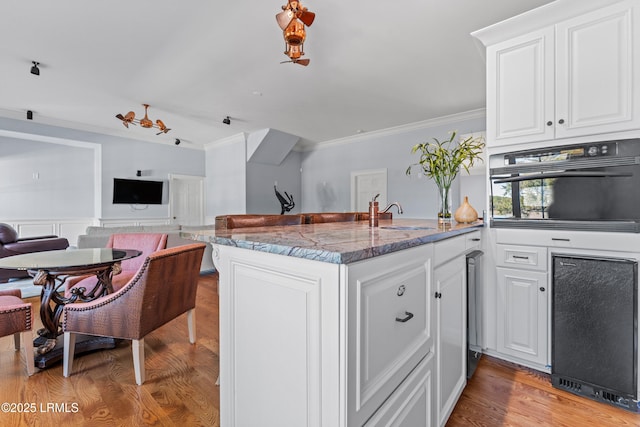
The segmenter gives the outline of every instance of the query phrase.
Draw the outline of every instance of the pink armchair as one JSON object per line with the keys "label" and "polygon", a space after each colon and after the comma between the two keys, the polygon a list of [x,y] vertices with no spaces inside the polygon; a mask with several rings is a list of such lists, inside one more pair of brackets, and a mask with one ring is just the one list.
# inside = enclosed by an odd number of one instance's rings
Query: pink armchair
{"label": "pink armchair", "polygon": [[27,375],[32,375],[35,371],[33,347],[32,324],[32,304],[24,302],[21,298],[21,290],[4,290],[0,292],[0,336],[14,335],[15,350],[19,350],[22,342],[27,369]]}
{"label": "pink armchair", "polygon": [[67,378],[72,370],[76,334],[97,335],[132,340],[133,359],[136,382],[139,386],[145,381],[144,358],[144,336],[186,312],[189,329],[189,341],[195,344],[195,301],[201,261],[206,245],[201,243],[195,243],[154,252],[145,259],[144,263],[131,280],[118,291],[87,303],[68,304],[64,308],[62,316],[62,326],[64,337],[63,374]]}
{"label": "pink armchair", "polygon": [[[112,281],[113,290],[115,291],[123,287],[135,274],[145,261],[146,257],[156,251],[166,248],[168,234],[152,233],[130,233],[128,234],[112,234],[107,244],[107,248],[129,249],[135,249],[143,252],[140,256],[121,262],[122,271],[118,274],[113,276]],[[68,299],[72,294],[72,289],[82,287],[89,291],[97,284],[97,276],[78,276],[68,278],[65,283],[65,295]]]}

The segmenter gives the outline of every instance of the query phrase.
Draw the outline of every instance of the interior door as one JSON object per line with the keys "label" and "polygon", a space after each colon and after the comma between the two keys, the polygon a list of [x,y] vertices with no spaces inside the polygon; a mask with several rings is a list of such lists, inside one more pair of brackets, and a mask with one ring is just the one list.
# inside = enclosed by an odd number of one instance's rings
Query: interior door
{"label": "interior door", "polygon": [[380,169],[376,170],[372,170],[356,171],[351,173],[351,210],[359,212],[368,212],[368,204],[376,194],[380,194],[377,200],[381,207],[386,206],[387,202],[387,169]]}
{"label": "interior door", "polygon": [[170,210],[171,222],[174,224],[187,225],[200,225],[204,223],[204,177],[184,175],[170,175],[170,184],[169,188],[170,194]]}

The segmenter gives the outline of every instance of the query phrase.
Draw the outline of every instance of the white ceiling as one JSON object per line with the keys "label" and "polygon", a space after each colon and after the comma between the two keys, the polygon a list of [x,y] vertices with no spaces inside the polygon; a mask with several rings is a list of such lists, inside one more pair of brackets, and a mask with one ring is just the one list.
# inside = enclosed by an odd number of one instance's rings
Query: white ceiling
{"label": "white ceiling", "polygon": [[[286,60],[282,33],[274,18],[287,0],[188,0],[120,0],[98,1],[76,0],[7,0],[0,3],[0,116],[26,119],[26,110],[34,111],[34,122],[50,124],[172,144],[175,138],[199,145],[270,127],[302,138],[302,142],[318,143],[485,107],[485,63],[470,32],[547,3],[551,0],[407,0],[399,2],[360,0],[303,0],[303,5],[317,14],[314,24],[307,29],[306,57],[312,59],[309,67],[279,62]],[[157,137],[154,131],[137,127],[126,130],[114,115],[132,110],[141,118],[143,111],[142,103],[150,103],[149,118],[162,120],[173,130]],[[40,77],[29,73],[33,60],[40,62]],[[231,125],[222,124],[223,117],[231,116]]]}

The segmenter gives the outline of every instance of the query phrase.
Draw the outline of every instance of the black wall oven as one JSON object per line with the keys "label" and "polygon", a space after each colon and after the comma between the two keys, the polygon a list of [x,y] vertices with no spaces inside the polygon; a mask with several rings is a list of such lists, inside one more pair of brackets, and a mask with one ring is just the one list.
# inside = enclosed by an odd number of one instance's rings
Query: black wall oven
{"label": "black wall oven", "polygon": [[491,195],[491,227],[559,229],[630,232],[640,232],[640,139],[623,140],[560,146],[542,149],[521,151],[491,156],[490,161]]}

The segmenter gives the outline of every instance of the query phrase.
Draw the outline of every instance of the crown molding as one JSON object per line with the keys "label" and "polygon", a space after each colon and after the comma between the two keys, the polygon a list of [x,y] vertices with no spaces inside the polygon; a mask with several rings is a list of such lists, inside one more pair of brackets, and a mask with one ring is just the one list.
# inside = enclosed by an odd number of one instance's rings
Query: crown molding
{"label": "crown molding", "polygon": [[539,7],[475,31],[471,33],[471,36],[480,41],[484,46],[488,46],[546,27],[554,25],[559,22],[611,5],[623,2],[628,0],[556,0]]}
{"label": "crown molding", "polygon": [[330,148],[342,145],[365,141],[371,139],[413,131],[426,129],[458,122],[465,120],[477,119],[486,117],[486,109],[482,108],[426,120],[389,128],[364,133],[343,138],[336,139],[324,142],[312,142],[306,141],[298,143],[294,148],[295,151],[313,151],[319,149]]}
{"label": "crown molding", "polygon": [[247,133],[241,131],[240,133],[221,139],[205,144],[204,143],[204,148],[206,152],[212,149],[231,144],[241,142],[246,142],[247,138]]}

